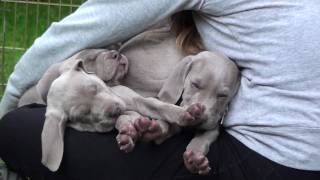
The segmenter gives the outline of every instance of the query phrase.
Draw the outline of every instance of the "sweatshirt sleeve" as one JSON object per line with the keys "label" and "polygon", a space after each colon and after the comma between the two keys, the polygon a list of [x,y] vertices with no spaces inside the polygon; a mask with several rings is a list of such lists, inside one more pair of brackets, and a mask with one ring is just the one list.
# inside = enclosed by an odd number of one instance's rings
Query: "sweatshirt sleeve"
{"label": "sweatshirt sleeve", "polygon": [[59,22],[53,23],[41,37],[37,38],[33,44],[22,57],[16,65],[13,72],[9,78],[6,89],[0,104],[0,117],[16,107],[19,99],[25,90],[37,82],[41,77],[50,65],[62,61],[73,54],[83,49],[105,46],[128,38],[144,30],[159,21],[170,16],[174,13],[183,10],[197,10],[201,8],[202,0],[120,0],[88,0],[83,4],[74,12]]}

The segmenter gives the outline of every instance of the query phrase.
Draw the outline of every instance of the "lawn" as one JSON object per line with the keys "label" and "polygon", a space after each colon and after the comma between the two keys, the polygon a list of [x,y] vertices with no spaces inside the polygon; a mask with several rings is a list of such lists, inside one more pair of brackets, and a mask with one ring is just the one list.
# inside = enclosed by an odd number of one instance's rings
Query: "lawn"
{"label": "lawn", "polygon": [[0,96],[1,98],[5,88],[5,84],[9,76],[13,70],[16,63],[28,47],[34,42],[35,38],[41,35],[52,22],[58,21],[75,10],[84,0],[1,0],[0,5],[0,46]]}

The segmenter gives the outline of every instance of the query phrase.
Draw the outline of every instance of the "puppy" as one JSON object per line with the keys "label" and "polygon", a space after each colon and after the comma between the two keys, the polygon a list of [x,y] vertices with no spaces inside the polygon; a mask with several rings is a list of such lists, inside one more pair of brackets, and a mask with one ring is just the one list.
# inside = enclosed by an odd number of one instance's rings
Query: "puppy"
{"label": "puppy", "polygon": [[50,87],[52,82],[61,75],[61,74],[69,69],[80,60],[83,60],[84,65],[88,72],[93,72],[106,83],[111,86],[114,85],[119,84],[119,80],[124,78],[128,71],[128,61],[126,57],[122,55],[117,51],[113,50],[101,49],[86,49],[77,53],[61,63],[57,63],[49,67],[49,68],[35,86],[32,87],[25,92],[19,100],[18,107],[31,103],[46,104],[46,96]]}
{"label": "puppy", "polygon": [[[188,107],[191,104],[199,103],[203,106],[200,106],[202,114],[197,117],[200,123],[196,125],[196,128],[200,130],[188,145],[183,156],[187,169],[194,173],[206,174],[211,170],[208,160],[205,156],[208,153],[211,143],[217,139],[219,132],[219,124],[227,110],[227,106],[238,89],[240,80],[239,71],[236,65],[227,57],[219,53],[205,51],[193,56],[188,56],[178,63],[175,69],[164,84],[158,95],[159,99],[165,102],[176,104],[181,96],[182,100],[180,106],[184,108]],[[172,132],[162,130],[169,133],[165,134],[164,133],[162,138],[166,138],[177,132],[179,128],[170,128],[176,130]]]}
{"label": "puppy", "polygon": [[[202,52],[198,54],[185,57],[185,55],[176,47],[175,36],[171,34],[169,28],[165,27],[164,28],[148,30],[134,37],[119,48],[130,60],[130,66],[127,76],[120,83],[131,88],[138,92],[142,95],[148,97],[157,97],[163,101],[175,104],[181,96],[182,100],[180,106],[185,108],[192,104],[198,104],[198,106],[194,106],[195,110],[201,112],[197,121],[187,122],[205,133],[200,133],[190,143],[184,155],[184,159],[186,166],[191,172],[205,174],[209,172],[210,167],[205,156],[209,150],[210,144],[215,140],[218,135],[218,129],[219,123],[226,112],[228,104],[237,91],[239,84],[239,71],[235,63],[225,56],[217,52]],[[150,120],[147,118],[141,117],[135,121],[134,125],[143,140],[154,141],[160,143],[178,132],[180,128],[175,124],[160,120]]]}

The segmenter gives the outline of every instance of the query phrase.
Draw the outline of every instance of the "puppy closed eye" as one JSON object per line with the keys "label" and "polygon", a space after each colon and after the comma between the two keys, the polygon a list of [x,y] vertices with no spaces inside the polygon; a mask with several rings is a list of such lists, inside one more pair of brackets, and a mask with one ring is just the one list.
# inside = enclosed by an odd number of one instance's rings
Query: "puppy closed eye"
{"label": "puppy closed eye", "polygon": [[217,91],[217,97],[220,98],[227,98],[228,97],[230,93],[230,89],[228,87],[224,87],[222,88]]}
{"label": "puppy closed eye", "polygon": [[225,99],[229,97],[229,90],[225,89],[221,91],[218,91],[217,95],[218,99],[224,100]]}
{"label": "puppy closed eye", "polygon": [[228,96],[229,95],[224,93],[220,93],[216,96],[219,98],[227,98]]}
{"label": "puppy closed eye", "polygon": [[191,86],[194,88],[198,89],[202,89],[202,88],[199,82],[195,81],[191,81]]}

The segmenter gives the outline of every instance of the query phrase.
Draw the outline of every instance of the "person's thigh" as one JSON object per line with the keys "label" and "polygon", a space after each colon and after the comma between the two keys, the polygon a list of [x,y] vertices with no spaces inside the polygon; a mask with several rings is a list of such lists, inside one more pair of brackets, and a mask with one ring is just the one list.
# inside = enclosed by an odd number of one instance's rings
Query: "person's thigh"
{"label": "person's thigh", "polygon": [[211,145],[210,150],[207,156],[210,162],[212,169],[210,173],[206,176],[191,175],[185,168],[179,169],[175,175],[175,180],[243,180],[271,180],[298,180],[302,179],[315,180],[320,180],[320,172],[299,170],[283,166],[272,161],[250,149],[243,144],[234,137],[226,132],[223,128],[221,128],[219,137],[216,142]]}
{"label": "person's thigh", "polygon": [[[186,133],[174,137],[160,145],[156,145],[152,143],[138,143],[133,152],[127,154],[119,150],[115,139],[116,131],[108,133],[93,133],[79,132],[68,127],[65,134],[65,144],[63,160],[59,169],[55,174],[51,172],[41,164],[41,133],[45,117],[45,106],[37,105],[25,106],[7,114],[0,122],[0,155],[5,161],[9,167],[23,175],[40,179],[97,179],[109,179],[114,180],[137,179],[141,180],[154,178],[159,179],[169,179],[182,164],[182,154],[187,144],[191,137],[191,133]],[[157,174],[159,169],[166,173]]]}
{"label": "person's thigh", "polygon": [[38,108],[34,107],[34,112],[30,113],[28,108],[20,108],[14,111],[9,113],[3,117],[0,121],[0,156],[6,163],[8,167],[17,172],[23,176],[26,174],[31,175],[40,168],[39,164],[41,157],[41,149],[38,147],[41,147],[41,136],[40,136],[43,124],[44,115],[42,112],[42,108]]}

